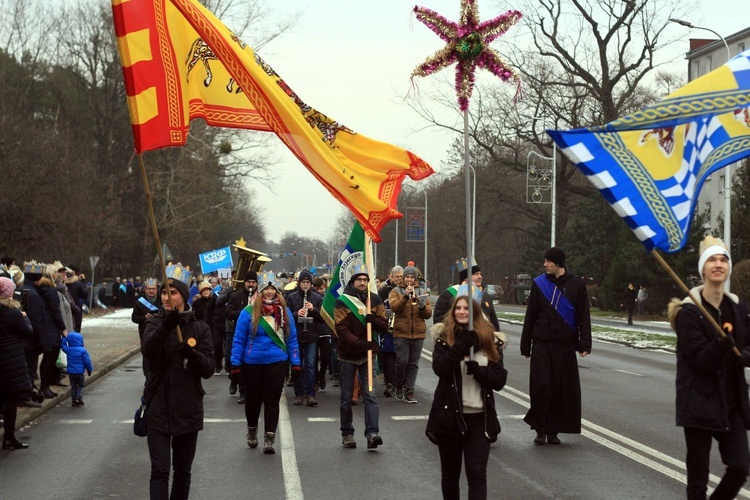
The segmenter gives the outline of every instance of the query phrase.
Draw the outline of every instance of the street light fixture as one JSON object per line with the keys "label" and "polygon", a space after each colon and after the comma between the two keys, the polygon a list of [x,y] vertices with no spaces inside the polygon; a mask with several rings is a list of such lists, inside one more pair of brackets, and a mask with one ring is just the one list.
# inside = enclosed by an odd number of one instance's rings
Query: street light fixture
{"label": "street light fixture", "polygon": [[[731,253],[731,164],[727,164],[724,179],[724,199],[725,203],[724,210],[724,242]],[[709,28],[694,25],[688,21],[674,18],[670,18],[668,21],[693,29],[708,31],[718,37],[723,43],[727,52],[727,61],[731,60],[731,52],[725,39],[717,32]],[[725,284],[725,290],[729,291],[730,281],[728,278]]]}
{"label": "street light fixture", "polygon": [[[427,192],[424,188],[417,186],[413,186],[409,185],[408,187],[421,190],[424,195],[424,214],[425,218],[424,223],[424,259],[423,276],[425,280],[425,287],[429,288],[428,287],[428,262],[427,264],[428,256],[428,239],[428,211]],[[407,187],[405,184],[404,187]]]}
{"label": "street light fixture", "polygon": [[[553,139],[552,143],[553,147],[553,153],[551,157],[545,156],[531,150],[527,155],[527,187],[530,180],[531,172],[529,168],[529,158],[532,153],[540,158],[552,161],[551,171],[542,170],[536,169],[537,175],[542,174],[550,177],[546,178],[540,177],[534,180],[539,183],[544,182],[552,185],[544,187],[541,183],[536,187],[539,191],[551,188],[551,247],[555,247],[556,235],[556,159],[557,153],[556,144]],[[521,116],[532,119],[532,123],[538,120],[546,127],[546,117],[521,115]],[[532,200],[533,203],[540,203],[541,201]]]}

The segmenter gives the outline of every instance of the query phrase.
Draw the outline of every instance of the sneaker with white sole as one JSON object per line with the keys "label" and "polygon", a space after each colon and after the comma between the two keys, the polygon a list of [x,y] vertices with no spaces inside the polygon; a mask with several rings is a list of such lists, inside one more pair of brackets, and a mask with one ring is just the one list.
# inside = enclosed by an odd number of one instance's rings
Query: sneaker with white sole
{"label": "sneaker with white sole", "polygon": [[408,391],[407,393],[406,391],[405,400],[406,402],[412,404],[417,403],[417,401],[414,396],[414,392],[412,391]]}
{"label": "sneaker with white sole", "polygon": [[395,390],[395,396],[397,400],[403,400],[404,398],[404,390],[403,386],[397,386]]}

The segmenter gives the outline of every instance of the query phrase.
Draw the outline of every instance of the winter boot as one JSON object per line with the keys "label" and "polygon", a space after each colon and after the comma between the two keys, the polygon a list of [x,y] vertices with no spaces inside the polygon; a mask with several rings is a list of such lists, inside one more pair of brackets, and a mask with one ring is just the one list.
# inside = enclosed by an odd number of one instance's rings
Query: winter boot
{"label": "winter boot", "polygon": [[259,445],[257,434],[257,426],[253,427],[247,427],[247,443],[250,448],[254,449]]}
{"label": "winter boot", "polygon": [[266,454],[275,454],[274,444],[275,438],[275,433],[271,432],[265,432],[264,437],[264,445],[263,452]]}

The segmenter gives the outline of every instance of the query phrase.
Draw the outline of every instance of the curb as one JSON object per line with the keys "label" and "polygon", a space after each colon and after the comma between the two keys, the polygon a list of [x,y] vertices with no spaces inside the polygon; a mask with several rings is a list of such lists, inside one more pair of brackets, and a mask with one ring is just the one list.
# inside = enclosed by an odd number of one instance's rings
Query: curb
{"label": "curb", "polygon": [[[41,408],[29,408],[30,411],[24,411],[23,414],[19,414],[17,419],[16,426],[17,431],[49,411],[70,396],[71,389],[68,385],[64,391],[59,391],[54,399],[45,399]],[[140,352],[140,345],[136,345],[116,357],[110,362],[104,363],[100,368],[96,369],[86,381],[88,385],[94,383],[105,375],[126,362],[131,358]]]}

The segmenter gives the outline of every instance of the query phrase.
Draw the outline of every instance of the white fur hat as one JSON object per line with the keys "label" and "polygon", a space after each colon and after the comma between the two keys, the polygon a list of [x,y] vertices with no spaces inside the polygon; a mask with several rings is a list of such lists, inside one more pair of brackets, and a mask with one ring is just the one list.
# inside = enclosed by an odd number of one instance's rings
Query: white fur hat
{"label": "white fur hat", "polygon": [[730,255],[724,243],[721,239],[710,236],[707,236],[700,244],[699,251],[700,249],[700,257],[698,267],[699,275],[703,278],[703,270],[707,261],[711,256],[718,255],[724,255],[729,261],[729,275],[731,275],[732,269],[732,265]]}

